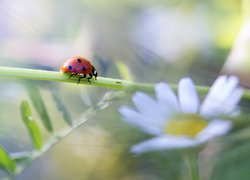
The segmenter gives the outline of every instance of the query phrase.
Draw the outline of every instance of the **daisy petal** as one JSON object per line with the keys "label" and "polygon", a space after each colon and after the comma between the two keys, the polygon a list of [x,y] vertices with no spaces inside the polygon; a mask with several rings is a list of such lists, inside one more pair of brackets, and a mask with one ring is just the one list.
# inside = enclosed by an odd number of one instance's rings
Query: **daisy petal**
{"label": "daisy petal", "polygon": [[135,145],[131,148],[131,152],[136,153],[136,154],[143,153],[151,151],[160,150],[167,150],[171,149],[184,148],[196,146],[198,143],[194,140],[189,138],[183,137],[179,137],[168,135],[163,135],[140,143]]}
{"label": "daisy petal", "polygon": [[222,76],[218,78],[213,86],[212,87],[208,95],[205,99],[203,104],[201,107],[201,114],[203,115],[210,116],[214,116],[223,114],[224,111],[225,103],[229,98],[230,100],[231,95],[237,87],[239,80],[237,77],[233,76],[232,76],[227,79],[226,80],[226,76]]}
{"label": "daisy petal", "polygon": [[155,86],[155,88],[156,96],[158,100],[162,104],[165,111],[172,112],[178,112],[179,114],[180,110],[178,100],[175,94],[171,88],[170,88],[168,84],[164,83],[160,83]]}
{"label": "daisy petal", "polygon": [[219,115],[223,114],[223,110],[226,105],[227,107],[227,104],[225,104],[227,100],[231,98],[231,95],[237,87],[238,83],[239,83],[239,79],[238,78],[234,76],[230,76],[228,79],[226,84],[223,89],[223,93],[220,93],[220,94],[218,98],[218,103],[216,105],[216,109],[215,109],[216,111],[215,112]]}
{"label": "daisy petal", "polygon": [[123,106],[120,109],[119,107],[119,112],[123,115],[124,119],[124,121],[138,128],[147,133],[154,135],[158,135],[162,132],[161,131],[162,124],[157,124],[158,121],[152,121],[152,120],[145,117],[141,114],[127,107]]}
{"label": "daisy petal", "polygon": [[230,121],[220,120],[214,120],[210,122],[206,128],[197,135],[197,140],[202,143],[209,140],[210,139],[215,137],[224,135],[230,131],[232,127],[232,123]]}
{"label": "daisy petal", "polygon": [[163,116],[162,113],[161,109],[157,108],[159,107],[159,104],[152,98],[148,95],[144,93],[140,92],[137,92],[132,98],[132,100],[136,107],[140,112],[146,116],[148,116],[157,119],[161,119],[166,116]]}
{"label": "daisy petal", "polygon": [[224,104],[226,104],[223,107],[223,113],[221,114],[231,114],[235,112],[234,109],[235,111],[236,107],[240,100],[244,92],[244,90],[240,88],[238,88],[234,90],[235,91],[231,93],[230,97],[226,100]]}
{"label": "daisy petal", "polygon": [[191,79],[189,78],[182,78],[179,83],[178,90],[179,100],[182,112],[185,113],[196,113],[198,112],[199,104],[199,98],[194,85]]}
{"label": "daisy petal", "polygon": [[220,94],[223,88],[226,83],[227,77],[225,76],[221,76],[217,78],[211,87],[211,88],[205,99],[202,104],[200,110],[200,114],[205,116],[209,116],[213,115],[214,111],[214,106],[216,103],[217,98],[218,94]]}

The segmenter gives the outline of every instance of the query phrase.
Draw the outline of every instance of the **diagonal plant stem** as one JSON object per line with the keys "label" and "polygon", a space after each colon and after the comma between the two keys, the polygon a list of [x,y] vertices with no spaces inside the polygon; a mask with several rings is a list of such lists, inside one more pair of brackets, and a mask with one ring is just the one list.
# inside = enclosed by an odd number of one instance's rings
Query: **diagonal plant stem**
{"label": "diagonal plant stem", "polygon": [[[36,80],[51,81],[58,82],[77,83],[79,76],[75,76],[69,79],[69,75],[67,74],[56,71],[35,70],[35,69],[16,68],[10,67],[1,67],[0,65],[0,77],[12,78],[29,79]],[[128,92],[140,91],[153,92],[154,90],[154,86],[155,84],[144,83],[140,83],[118,79],[101,77],[98,77],[97,80],[91,80],[91,85],[86,79],[82,79],[80,83],[81,84],[96,86],[112,89],[120,90],[124,90]],[[206,94],[209,90],[209,87],[203,86],[196,86],[197,91],[202,94]],[[245,92],[243,96],[244,99],[250,100],[250,90],[245,90]],[[177,85],[170,84],[171,88],[173,88],[176,92],[177,88]]]}
{"label": "diagonal plant stem", "polygon": [[15,174],[12,174],[13,176],[22,172],[36,160],[58,143],[73,132],[73,131],[79,127],[94,116],[95,116],[97,112],[102,110],[106,108],[112,103],[115,101],[120,99],[127,95],[128,94],[123,91],[118,91],[120,92],[107,92],[104,96],[97,104],[90,108],[81,115],[80,116],[75,122],[72,127],[70,127],[64,130],[54,133],[46,142],[42,148],[38,151],[36,150],[32,152],[27,152],[15,154],[11,154],[12,158],[17,160],[20,159],[25,159],[24,162],[17,167]]}

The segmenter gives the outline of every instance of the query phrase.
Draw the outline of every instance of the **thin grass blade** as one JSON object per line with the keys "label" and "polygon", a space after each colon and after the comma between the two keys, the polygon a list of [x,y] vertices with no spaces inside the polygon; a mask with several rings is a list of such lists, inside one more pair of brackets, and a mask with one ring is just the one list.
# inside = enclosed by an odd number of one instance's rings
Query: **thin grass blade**
{"label": "thin grass blade", "polygon": [[37,150],[40,150],[43,144],[42,140],[42,136],[40,132],[40,130],[37,125],[35,121],[33,120],[30,107],[28,101],[24,100],[23,100],[20,106],[21,113],[22,119],[25,124],[27,129],[28,129],[30,135],[34,146]]}

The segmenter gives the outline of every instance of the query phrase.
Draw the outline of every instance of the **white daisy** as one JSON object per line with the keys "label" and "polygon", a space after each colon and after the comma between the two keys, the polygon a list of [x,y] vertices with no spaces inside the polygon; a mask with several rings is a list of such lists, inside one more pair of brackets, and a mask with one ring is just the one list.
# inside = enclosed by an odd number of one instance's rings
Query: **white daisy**
{"label": "white daisy", "polygon": [[194,85],[190,78],[184,78],[180,80],[178,88],[178,98],[171,88],[166,83],[160,83],[155,86],[156,98],[155,99],[144,93],[138,92],[131,98],[136,107],[137,111],[123,105],[119,110],[123,117],[125,122],[129,123],[145,132],[157,136],[153,138],[140,143],[131,148],[131,152],[136,153],[142,153],[154,150],[162,150],[178,148],[186,148],[196,146],[205,142],[214,137],[223,135],[230,131],[232,124],[231,122],[220,118],[224,116],[233,116],[237,114],[237,110],[236,108],[244,90],[238,87],[239,80],[235,77],[220,76],[214,83],[202,104],[201,104]]}

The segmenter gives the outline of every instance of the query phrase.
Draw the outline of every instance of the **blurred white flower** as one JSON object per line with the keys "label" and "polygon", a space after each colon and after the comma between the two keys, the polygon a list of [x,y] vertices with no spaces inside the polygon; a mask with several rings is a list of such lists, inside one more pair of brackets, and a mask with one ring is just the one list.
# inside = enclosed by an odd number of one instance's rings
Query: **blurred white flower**
{"label": "blurred white flower", "polygon": [[166,83],[160,83],[155,86],[156,100],[142,92],[138,92],[131,98],[138,111],[133,110],[128,107],[122,106],[119,110],[123,117],[125,122],[129,123],[145,132],[157,136],[153,138],[140,143],[131,148],[131,152],[136,153],[142,153],[154,150],[163,150],[168,149],[193,147],[206,142],[212,138],[223,135],[229,132],[232,127],[232,122],[220,118],[223,116],[235,116],[238,112],[236,108],[244,90],[238,87],[239,79],[233,76],[229,77],[224,76],[220,76],[214,83],[202,104],[200,104],[199,98],[194,85],[190,78],[184,78],[180,80],[178,88],[178,98]]}
{"label": "blurred white flower", "polygon": [[[146,54],[152,53],[151,56],[155,55],[155,56],[168,62],[173,62],[179,60],[187,59],[187,55],[199,53],[207,53],[211,46],[211,32],[207,22],[206,21],[205,9],[201,6],[193,7],[192,11],[187,12],[181,8],[174,9],[161,7],[151,7],[146,8],[139,14],[131,33],[131,39],[143,49],[141,53],[143,54],[148,53]],[[145,60],[149,60],[146,57]]]}

